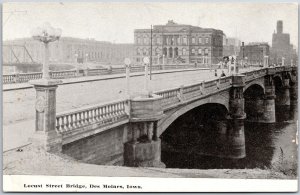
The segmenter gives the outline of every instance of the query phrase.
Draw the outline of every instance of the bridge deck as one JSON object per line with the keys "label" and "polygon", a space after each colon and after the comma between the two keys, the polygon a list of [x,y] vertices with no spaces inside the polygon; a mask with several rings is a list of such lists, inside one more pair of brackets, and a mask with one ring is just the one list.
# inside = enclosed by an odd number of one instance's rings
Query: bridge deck
{"label": "bridge deck", "polygon": [[[59,86],[57,92],[57,112],[67,111],[71,109],[78,108],[84,106],[91,105],[124,97],[124,91],[126,83],[125,78],[119,77],[120,78],[109,80],[107,79],[87,82],[73,83]],[[3,124],[4,136],[9,138],[5,139],[4,148],[9,148],[11,138],[8,137],[12,134],[20,134],[19,139],[24,139],[24,134],[19,132],[24,132],[22,122],[28,128],[25,132],[33,131],[34,127],[34,113],[35,91],[32,87],[27,89],[7,91],[3,92],[3,100],[4,104],[3,111]],[[197,70],[189,71],[171,72],[163,74],[157,74],[153,75],[150,88],[154,91],[177,87],[215,78],[214,73],[207,70],[201,70]],[[130,79],[131,93],[137,95],[143,88],[143,82],[144,78],[140,74]],[[218,70],[218,74],[220,74],[222,70]],[[18,139],[15,135],[13,139]]]}

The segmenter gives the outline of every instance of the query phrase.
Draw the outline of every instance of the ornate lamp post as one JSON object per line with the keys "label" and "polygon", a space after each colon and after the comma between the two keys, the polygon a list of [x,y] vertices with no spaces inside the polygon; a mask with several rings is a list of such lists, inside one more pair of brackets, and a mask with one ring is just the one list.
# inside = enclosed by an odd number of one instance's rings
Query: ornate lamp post
{"label": "ornate lamp post", "polygon": [[282,57],[282,66],[284,66],[285,59],[286,58]]}
{"label": "ornate lamp post", "polygon": [[147,96],[151,95],[149,93],[149,81],[148,72],[150,60],[149,57],[144,57],[143,60],[145,68],[145,76],[144,87],[145,95]]}
{"label": "ornate lamp post", "polygon": [[131,60],[129,58],[125,58],[124,62],[125,66],[126,74],[126,94],[130,99],[130,79],[129,81],[130,77],[130,70]]}
{"label": "ornate lamp post", "polygon": [[86,64],[88,62],[88,58],[89,54],[87,53],[85,54],[86,60]]}
{"label": "ornate lamp post", "polygon": [[33,80],[29,83],[33,84],[36,91],[35,112],[36,119],[35,124],[35,132],[31,138],[32,143],[39,145],[47,151],[53,151],[53,152],[62,150],[62,138],[61,134],[57,133],[55,129],[56,129],[56,90],[58,86],[62,81],[55,79],[50,79],[49,70],[49,43],[55,41],[59,39],[61,35],[61,29],[56,29],[51,27],[49,23],[45,23],[42,27],[38,27],[32,31],[32,37],[36,40],[41,41],[45,46],[44,50],[44,54],[43,73],[42,79],[38,80]]}
{"label": "ornate lamp post", "polygon": [[270,65],[269,64],[268,60],[269,56],[264,56],[264,63],[263,64],[264,68],[266,68]]}
{"label": "ornate lamp post", "polygon": [[49,43],[57,40],[60,38],[62,31],[61,29],[57,28],[53,28],[49,23],[45,23],[42,27],[40,27],[33,29],[32,34],[33,39],[40,41],[43,43],[44,43],[44,50],[43,69],[43,79],[50,79],[49,70]]}

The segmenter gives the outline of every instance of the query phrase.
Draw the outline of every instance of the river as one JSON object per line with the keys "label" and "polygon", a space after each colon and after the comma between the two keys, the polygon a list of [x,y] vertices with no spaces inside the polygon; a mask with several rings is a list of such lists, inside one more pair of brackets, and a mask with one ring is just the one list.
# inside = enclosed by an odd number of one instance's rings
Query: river
{"label": "river", "polygon": [[[297,174],[297,142],[296,138],[297,126],[297,118],[298,112],[295,107],[291,107],[276,107],[276,116],[277,122],[273,124],[250,123],[246,122],[244,127],[245,131],[246,157],[241,159],[229,159],[210,156],[202,155],[199,149],[195,144],[196,142],[190,140],[198,140],[199,144],[203,138],[195,136],[192,129],[187,129],[188,125],[181,122],[169,127],[172,128],[176,128],[176,131],[186,131],[190,137],[187,145],[183,147],[173,145],[173,150],[166,149],[165,143],[162,144],[162,161],[166,164],[167,168],[182,168],[205,169],[252,169],[256,168],[265,169],[275,169],[284,172],[287,174]],[[162,137],[162,143],[164,141]]]}

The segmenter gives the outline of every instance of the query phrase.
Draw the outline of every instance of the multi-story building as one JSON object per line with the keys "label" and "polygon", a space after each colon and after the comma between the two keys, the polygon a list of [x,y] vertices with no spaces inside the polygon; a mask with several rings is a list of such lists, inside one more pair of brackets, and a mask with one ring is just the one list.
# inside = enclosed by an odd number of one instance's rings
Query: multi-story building
{"label": "multi-story building", "polygon": [[271,61],[278,64],[282,62],[282,56],[283,58],[284,56],[286,64],[287,62],[289,65],[292,59],[295,61],[296,61],[297,56],[295,56],[295,51],[294,53],[293,47],[290,43],[290,35],[287,33],[283,33],[283,23],[280,19],[278,22],[277,20],[277,32],[274,31],[272,38],[271,58]]}
{"label": "multi-story building", "polygon": [[134,48],[134,56],[136,63],[141,64],[144,57],[151,55],[151,44],[152,46],[152,62],[158,64],[166,64],[177,63],[181,64],[200,63],[217,63],[222,60],[223,48],[223,31],[209,28],[202,28],[200,27],[176,23],[171,20],[170,19],[166,25],[154,25],[152,30],[150,29],[136,29],[134,32],[135,47]]}
{"label": "multi-story building", "polygon": [[247,45],[243,46],[242,44],[240,51],[241,51],[239,55],[241,57],[239,58],[244,58],[244,61],[245,59],[247,63],[259,65],[263,65],[264,60],[264,56],[269,56],[270,54],[270,48],[267,42],[252,42]]}
{"label": "multi-story building", "polygon": [[236,55],[236,56],[238,55],[240,51],[241,41],[236,38],[230,37],[224,37],[223,42],[223,56],[227,56]]}
{"label": "multi-story building", "polygon": [[[50,43],[49,48],[49,58],[50,63],[81,63],[86,62],[104,64],[123,64],[124,58],[128,57],[132,57],[133,53],[133,44],[115,44],[108,42],[101,41],[97,41],[93,39],[83,39],[67,37],[62,37],[57,41]],[[25,38],[9,41],[4,41],[3,46],[3,63],[15,62],[19,59],[20,62],[28,62],[33,61],[39,63],[43,61],[44,52],[42,43],[31,38]]]}

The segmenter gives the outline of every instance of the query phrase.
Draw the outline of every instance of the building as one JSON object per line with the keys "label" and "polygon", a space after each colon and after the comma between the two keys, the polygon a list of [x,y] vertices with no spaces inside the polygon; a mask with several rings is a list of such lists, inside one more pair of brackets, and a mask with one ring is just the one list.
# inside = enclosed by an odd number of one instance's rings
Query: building
{"label": "building", "polygon": [[[133,44],[114,44],[109,42],[101,41],[97,41],[94,39],[83,39],[67,37],[62,37],[57,41],[50,43],[49,48],[49,58],[50,63],[82,63],[89,62],[87,63],[110,64],[123,64],[124,58],[128,57],[132,57],[133,53]],[[43,55],[44,47],[42,43],[31,38],[24,38],[20,39],[16,39],[11,41],[4,41],[3,46],[3,63],[13,63],[18,61],[23,62],[33,62],[42,63],[44,54]]]}
{"label": "building", "polygon": [[272,42],[271,55],[271,59],[272,63],[275,63],[280,64],[282,61],[282,57],[284,57],[287,64],[290,64],[291,60],[294,60],[294,63],[297,59],[297,55],[295,55],[295,50],[293,49],[293,45],[290,44],[290,35],[287,33],[283,33],[283,23],[280,19],[278,22],[277,20],[277,31],[275,34],[275,30],[272,36]]}
{"label": "building", "polygon": [[240,55],[239,53],[240,58],[244,58],[244,59],[248,64],[257,65],[263,65],[264,60],[264,56],[269,56],[270,54],[270,47],[267,42],[253,42],[246,45],[244,47],[243,43],[240,49]]}
{"label": "building", "polygon": [[223,40],[223,31],[209,28],[202,28],[200,27],[176,23],[171,20],[170,19],[166,25],[154,25],[152,30],[150,29],[136,29],[134,32],[135,47],[134,48],[134,57],[137,64],[143,64],[142,59],[146,56],[151,56],[151,44],[152,46],[152,62],[155,64],[172,64],[209,63],[218,63],[222,59],[223,49],[222,38]]}
{"label": "building", "polygon": [[239,54],[241,45],[241,41],[239,39],[231,37],[224,37],[223,42],[223,56],[228,56],[235,55],[237,56]]}

